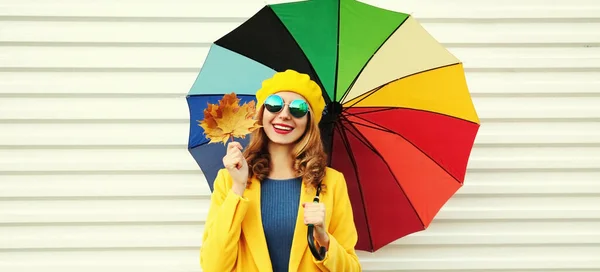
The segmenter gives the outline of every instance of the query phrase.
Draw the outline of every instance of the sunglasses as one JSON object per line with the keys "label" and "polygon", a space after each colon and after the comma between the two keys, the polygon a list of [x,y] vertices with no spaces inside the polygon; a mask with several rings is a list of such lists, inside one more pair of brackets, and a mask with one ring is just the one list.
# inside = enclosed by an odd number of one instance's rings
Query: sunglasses
{"label": "sunglasses", "polygon": [[[296,118],[302,118],[308,113],[309,109],[308,105],[306,101],[300,99],[296,99],[287,104],[291,115]],[[278,113],[283,109],[286,104],[280,96],[276,95],[271,95],[265,99],[264,105],[267,110],[272,113]]]}

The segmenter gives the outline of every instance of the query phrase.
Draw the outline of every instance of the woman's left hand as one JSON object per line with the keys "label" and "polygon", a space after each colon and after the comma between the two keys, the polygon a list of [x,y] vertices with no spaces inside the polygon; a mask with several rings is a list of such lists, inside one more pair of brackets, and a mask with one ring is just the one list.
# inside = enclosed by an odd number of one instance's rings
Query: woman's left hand
{"label": "woman's left hand", "polygon": [[325,218],[326,212],[324,203],[316,203],[310,202],[308,203],[303,203],[304,211],[304,222],[306,225],[310,224],[314,224],[314,237],[317,243],[321,246],[323,246],[328,250],[329,244],[329,237],[326,231],[325,224]]}

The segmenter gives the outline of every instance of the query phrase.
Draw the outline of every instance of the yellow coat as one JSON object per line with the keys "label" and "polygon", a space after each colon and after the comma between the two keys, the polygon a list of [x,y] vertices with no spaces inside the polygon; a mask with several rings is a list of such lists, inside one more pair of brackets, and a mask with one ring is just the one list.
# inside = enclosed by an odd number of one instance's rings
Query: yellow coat
{"label": "yellow coat", "polygon": [[[200,253],[200,260],[201,268],[206,272],[223,272],[227,271],[248,272],[271,272],[272,268],[262,224],[260,204],[260,182],[255,178],[241,197],[231,191],[232,180],[227,170],[221,168],[216,177]],[[303,183],[290,259],[289,271],[333,271],[340,272],[361,271],[362,269],[354,249],[357,241],[357,233],[354,223],[352,209],[347,191],[347,187],[343,174],[328,167],[323,182],[327,187],[320,195],[320,202],[325,204],[326,210],[326,218],[325,223],[330,239],[330,245],[324,261],[317,261],[311,254],[307,241],[307,227],[304,223],[303,209],[301,203],[313,201],[315,190],[307,191]]]}

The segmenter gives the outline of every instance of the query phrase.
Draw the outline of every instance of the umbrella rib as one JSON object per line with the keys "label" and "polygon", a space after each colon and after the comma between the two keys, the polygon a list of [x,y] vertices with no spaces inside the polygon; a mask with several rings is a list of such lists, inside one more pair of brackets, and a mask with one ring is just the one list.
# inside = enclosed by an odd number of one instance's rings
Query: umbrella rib
{"label": "umbrella rib", "polygon": [[347,122],[354,125],[354,124],[359,125],[370,128],[385,132],[396,134],[398,135],[399,134],[385,127],[374,123],[366,120],[365,121],[373,125],[369,125],[346,119],[346,123]]}
{"label": "umbrella rib", "polygon": [[[376,152],[376,149],[367,141],[362,139],[360,136],[349,130],[343,130],[347,132],[348,132],[358,139],[362,144],[363,144],[369,149],[374,152]],[[346,122],[348,122],[351,126],[351,121],[350,123],[347,119]]]}
{"label": "umbrella rib", "polygon": [[[348,109],[344,108],[343,114],[349,116],[356,116],[364,114],[373,113],[384,111],[387,111],[397,109],[397,107],[372,107],[371,106],[372,110],[367,110],[355,113],[352,113],[346,110]],[[365,108],[367,108],[366,106]]]}
{"label": "umbrella rib", "polygon": [[[394,82],[413,76],[423,73],[432,71],[460,64],[460,62],[456,63],[454,63],[428,69],[413,73],[396,79],[392,80],[377,87],[372,90],[366,95],[359,99],[355,98],[352,100],[345,103],[343,104],[351,103],[353,104],[346,106],[343,107],[346,109],[350,108],[354,106],[372,95],[384,87]],[[354,100],[358,100],[354,102],[353,103]]]}
{"label": "umbrella rib", "polygon": [[[382,155],[375,149],[373,149],[373,151],[376,155],[380,157],[392,175],[393,178],[395,179],[396,183],[399,187],[409,203],[411,207],[417,216],[417,217],[425,229],[425,225],[419,215],[414,205],[406,193],[404,189],[400,183],[398,179],[393,173],[392,169]],[[355,128],[357,133],[364,138],[368,143],[368,139],[361,133],[360,132],[353,124],[349,123],[349,125]],[[354,133],[349,130],[345,130],[351,133],[356,137],[360,139],[361,137],[357,137]]]}
{"label": "umbrella rib", "polygon": [[351,121],[347,120],[346,120],[348,124],[349,125],[353,127],[358,131],[355,133],[349,130],[344,130],[346,131],[353,135],[355,137],[363,144],[368,148],[379,156],[382,160],[384,159],[382,155],[378,152],[366,138],[356,128]]}
{"label": "umbrella rib", "polygon": [[401,109],[427,113],[444,116],[445,117],[456,119],[462,121],[471,123],[476,125],[480,125],[479,123],[469,120],[461,118],[447,114],[428,110],[411,108],[405,107],[394,107],[388,106],[390,107],[356,107],[353,109],[360,108],[371,108],[374,110],[363,111],[356,113],[352,113],[348,111],[349,109],[345,107],[341,112],[345,115],[358,117],[360,115],[377,112],[391,110]]}
{"label": "umbrella rib", "polygon": [[365,119],[358,116],[355,117],[360,119],[371,124],[375,125],[375,126],[371,126],[356,122],[351,121],[347,119],[346,119],[350,124],[355,125],[359,125],[385,132],[390,133],[396,135],[400,137],[410,144],[420,152],[426,156],[439,167],[456,181],[460,184],[462,184],[462,182],[452,174],[444,167],[441,165],[426,152],[420,148],[415,144],[413,142],[406,138],[402,135],[386,127]]}
{"label": "umbrella rib", "polygon": [[347,96],[349,92],[349,90],[351,90],[353,86],[361,75],[364,70],[371,60],[379,51],[386,43],[408,19],[411,16],[406,16],[406,18],[393,30],[379,46],[371,55],[369,58],[361,68],[351,83],[345,91],[344,94],[340,100],[341,101],[343,101]]}
{"label": "umbrella rib", "polygon": [[337,101],[336,97],[337,97],[338,80],[339,62],[339,49],[340,39],[341,9],[341,0],[338,1],[337,18],[337,41],[336,45],[338,45],[336,48],[336,58],[335,77],[334,84],[333,97],[330,99],[333,101]]}
{"label": "umbrella rib", "polygon": [[356,162],[349,142],[347,139],[347,135],[345,134],[345,130],[342,125],[336,123],[335,128],[340,132],[342,142],[348,154],[354,170],[355,176],[357,180],[357,184],[360,196],[363,204],[362,207],[365,217],[365,221],[369,238],[368,240],[370,244],[370,248],[374,248],[373,241],[371,233],[371,226],[370,226],[366,208],[366,203],[362,189],[362,186],[360,182],[360,178],[358,172],[358,166]]}

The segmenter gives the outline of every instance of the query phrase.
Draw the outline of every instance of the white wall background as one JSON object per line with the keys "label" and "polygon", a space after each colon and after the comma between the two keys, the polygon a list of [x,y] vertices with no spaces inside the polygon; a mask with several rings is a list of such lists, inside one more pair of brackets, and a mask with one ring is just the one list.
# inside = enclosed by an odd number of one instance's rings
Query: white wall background
{"label": "white wall background", "polygon": [[[210,43],[247,19],[265,3],[258,0],[101,0],[0,0],[0,271],[93,272],[97,271],[200,272],[198,255],[209,196],[208,186],[187,150],[188,114],[185,96],[203,62]],[[466,64],[468,81],[482,122],[464,188],[442,210],[430,229],[396,242],[373,254],[360,252],[365,271],[444,271],[497,272],[536,271],[569,272],[600,271],[600,0],[432,0],[370,1],[369,2],[412,14]]]}

